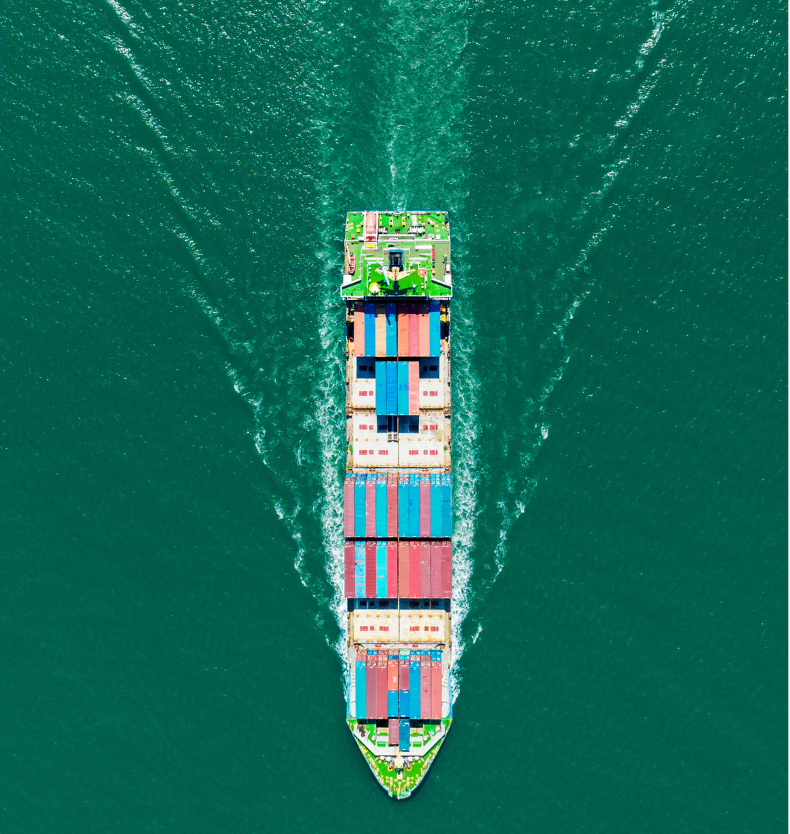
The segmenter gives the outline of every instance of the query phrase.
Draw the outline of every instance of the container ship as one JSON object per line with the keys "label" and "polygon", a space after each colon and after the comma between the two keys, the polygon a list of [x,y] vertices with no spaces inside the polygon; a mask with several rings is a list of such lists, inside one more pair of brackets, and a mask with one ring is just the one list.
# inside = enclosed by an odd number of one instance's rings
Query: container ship
{"label": "container ship", "polygon": [[341,296],[346,306],[346,397],[347,449],[344,491],[344,591],[347,602],[347,723],[360,750],[381,786],[395,799],[408,798],[420,784],[443,743],[452,721],[451,668],[452,528],[450,352],[450,304],[452,293],[449,220],[446,211],[366,211],[347,214]]}

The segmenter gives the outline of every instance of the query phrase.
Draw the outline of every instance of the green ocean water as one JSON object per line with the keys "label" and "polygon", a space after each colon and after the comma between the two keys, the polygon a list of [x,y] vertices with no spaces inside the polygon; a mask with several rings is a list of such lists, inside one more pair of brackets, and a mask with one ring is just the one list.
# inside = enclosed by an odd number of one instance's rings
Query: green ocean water
{"label": "green ocean water", "polygon": [[[459,832],[783,832],[787,830],[787,396],[786,9],[784,3],[636,2],[335,2],[32,0],[3,7],[2,309],[2,798],[4,832],[349,832],[363,829]],[[397,804],[378,788],[346,728],[337,618],[343,445],[342,313],[338,298],[344,213],[369,208],[447,208],[453,231],[455,607],[459,639],[453,728],[418,794]]]}

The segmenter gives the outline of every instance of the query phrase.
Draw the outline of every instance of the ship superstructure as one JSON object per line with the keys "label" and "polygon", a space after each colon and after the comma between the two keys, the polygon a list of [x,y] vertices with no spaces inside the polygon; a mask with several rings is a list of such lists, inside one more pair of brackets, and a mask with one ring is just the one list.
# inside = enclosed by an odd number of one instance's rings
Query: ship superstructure
{"label": "ship superstructure", "polygon": [[446,737],[452,718],[449,672],[451,663],[452,524],[450,356],[450,301],[452,294],[449,222],[446,212],[349,212],[346,222],[342,298],[346,306],[346,387],[347,453],[344,492],[344,579],[348,610],[348,663],[347,722],[361,751],[381,786],[394,798],[407,798],[422,780]]}

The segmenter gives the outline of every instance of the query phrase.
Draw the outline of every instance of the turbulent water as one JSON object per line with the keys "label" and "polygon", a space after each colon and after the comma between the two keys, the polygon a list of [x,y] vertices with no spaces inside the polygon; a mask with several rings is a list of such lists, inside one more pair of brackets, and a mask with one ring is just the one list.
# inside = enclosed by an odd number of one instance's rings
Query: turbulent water
{"label": "turbulent water", "polygon": [[[786,11],[784,3],[621,2],[555,3],[297,0],[291,3],[49,1],[5,4],[3,204],[3,819],[5,832],[349,831],[368,826],[448,831],[775,832],[786,831],[786,369]],[[344,724],[341,565],[344,434],[340,278],[344,212],[368,208],[447,209],[453,234],[455,724],[425,783],[409,802],[393,804],[376,785]]]}

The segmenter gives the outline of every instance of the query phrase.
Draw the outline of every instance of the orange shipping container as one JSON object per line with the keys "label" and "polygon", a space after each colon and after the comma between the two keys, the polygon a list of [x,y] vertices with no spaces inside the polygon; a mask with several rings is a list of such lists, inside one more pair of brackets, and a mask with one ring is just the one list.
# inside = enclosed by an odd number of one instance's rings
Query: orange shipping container
{"label": "orange shipping container", "polygon": [[386,322],[384,305],[380,304],[375,304],[375,357],[382,357],[386,356]]}
{"label": "orange shipping container", "polygon": [[364,308],[363,303],[357,302],[354,306],[354,356],[365,356],[364,350],[365,344],[364,336],[365,332],[364,319]]}
{"label": "orange shipping container", "polygon": [[[409,320],[406,309],[407,305],[401,303],[398,308],[397,320],[398,342],[398,357],[404,357],[409,355]],[[356,318],[355,320],[355,329],[356,327]]]}
{"label": "orange shipping container", "polygon": [[419,347],[419,356],[424,357],[430,356],[430,342],[429,319],[429,308],[427,303],[419,303],[418,308]]}

